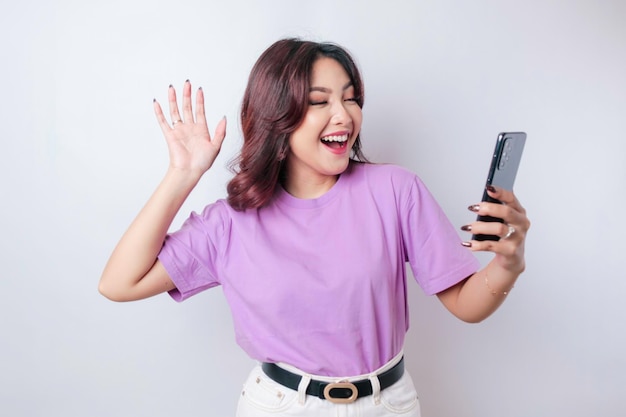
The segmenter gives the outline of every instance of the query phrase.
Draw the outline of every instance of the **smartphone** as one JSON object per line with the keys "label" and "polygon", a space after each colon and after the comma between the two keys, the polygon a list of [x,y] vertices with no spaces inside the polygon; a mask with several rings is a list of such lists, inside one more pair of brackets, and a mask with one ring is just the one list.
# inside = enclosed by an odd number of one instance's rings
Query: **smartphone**
{"label": "smartphone", "polygon": [[[486,185],[492,185],[503,188],[508,190],[512,190],[520,162],[526,139],[526,132],[503,132],[498,135],[487,178]],[[472,236],[472,239],[480,241],[488,240],[497,241],[501,238],[495,235],[487,235],[480,234]],[[477,221],[496,222],[504,222],[500,218],[478,215]],[[482,200],[490,202],[502,204],[499,200],[494,199],[489,196],[486,190],[484,190]]]}

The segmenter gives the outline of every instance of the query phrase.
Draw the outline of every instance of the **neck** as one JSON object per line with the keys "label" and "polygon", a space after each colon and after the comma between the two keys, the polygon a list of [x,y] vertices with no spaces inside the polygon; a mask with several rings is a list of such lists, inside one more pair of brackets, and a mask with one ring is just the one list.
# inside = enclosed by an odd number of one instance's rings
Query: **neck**
{"label": "neck", "polygon": [[297,198],[304,199],[312,199],[319,198],[331,189],[338,179],[339,175],[314,177],[306,176],[299,176],[296,172],[293,176],[288,173],[284,181],[283,186],[288,193]]}

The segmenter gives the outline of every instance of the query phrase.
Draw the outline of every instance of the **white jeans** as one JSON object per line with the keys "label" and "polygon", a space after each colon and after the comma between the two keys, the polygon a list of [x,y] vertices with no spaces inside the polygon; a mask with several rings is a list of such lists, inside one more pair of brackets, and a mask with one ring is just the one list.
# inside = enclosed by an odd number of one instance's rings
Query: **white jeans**
{"label": "white jeans", "polygon": [[358,398],[355,402],[347,404],[336,404],[305,393],[308,383],[312,379],[328,382],[338,382],[338,379],[306,374],[293,367],[282,364],[278,364],[290,371],[303,376],[299,389],[295,391],[281,385],[266,376],[259,365],[254,368],[245,382],[237,408],[237,417],[274,417],[278,416],[299,417],[349,417],[353,416],[364,417],[385,417],[389,416],[420,417],[420,411],[419,402],[412,379],[406,370],[399,381],[383,390],[379,390],[377,375],[393,367],[400,360],[401,354],[373,373],[347,378],[340,378],[350,381],[370,379],[375,392],[369,396]]}

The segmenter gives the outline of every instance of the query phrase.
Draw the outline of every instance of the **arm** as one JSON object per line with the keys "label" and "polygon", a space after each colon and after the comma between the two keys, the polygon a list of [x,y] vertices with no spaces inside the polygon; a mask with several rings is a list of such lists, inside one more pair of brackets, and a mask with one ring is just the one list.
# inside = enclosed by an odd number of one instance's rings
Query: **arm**
{"label": "arm", "polygon": [[[530,225],[524,209],[512,192],[494,187],[493,191],[488,189],[489,195],[505,203],[501,204],[483,202],[477,205],[470,206],[470,210],[482,215],[487,215],[504,219],[504,223],[477,221],[462,227],[462,230],[476,234],[493,234],[501,236],[500,241],[479,241],[463,242],[464,246],[473,251],[487,251],[494,252],[495,256],[487,266],[459,283],[437,294],[439,299],[450,312],[462,320],[474,323],[482,321],[491,315],[503,302],[515,283],[518,277],[525,269],[524,249],[525,237]],[[505,238],[509,230],[509,225],[515,229],[514,233]]]}
{"label": "arm", "polygon": [[154,101],[154,108],[157,119],[167,141],[170,159],[170,165],[164,178],[146,204],[124,234],[114,250],[105,267],[99,283],[99,291],[106,297],[115,301],[128,301],[142,299],[173,289],[174,285],[163,266],[157,259],[168,229],[176,214],[201,177],[212,165],[220,150],[226,129],[225,118],[218,124],[213,138],[209,135],[204,112],[204,97],[201,89],[197,91],[195,121],[191,104],[191,85],[187,80],[183,89],[183,120],[179,115],[174,87],[169,86],[168,99],[173,127],[169,125],[158,102]]}

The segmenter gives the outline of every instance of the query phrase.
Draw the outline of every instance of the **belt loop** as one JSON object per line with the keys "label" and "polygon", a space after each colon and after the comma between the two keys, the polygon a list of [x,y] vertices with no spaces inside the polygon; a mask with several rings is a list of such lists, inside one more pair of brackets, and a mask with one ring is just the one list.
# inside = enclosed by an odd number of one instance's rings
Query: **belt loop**
{"label": "belt loop", "polygon": [[381,400],[381,396],[380,383],[377,374],[373,374],[368,377],[372,386],[372,398],[374,405],[379,405]]}
{"label": "belt loop", "polygon": [[306,400],[307,393],[306,392],[309,384],[311,380],[311,376],[307,374],[303,374],[301,378],[300,382],[298,386],[298,401],[300,405],[304,405]]}

